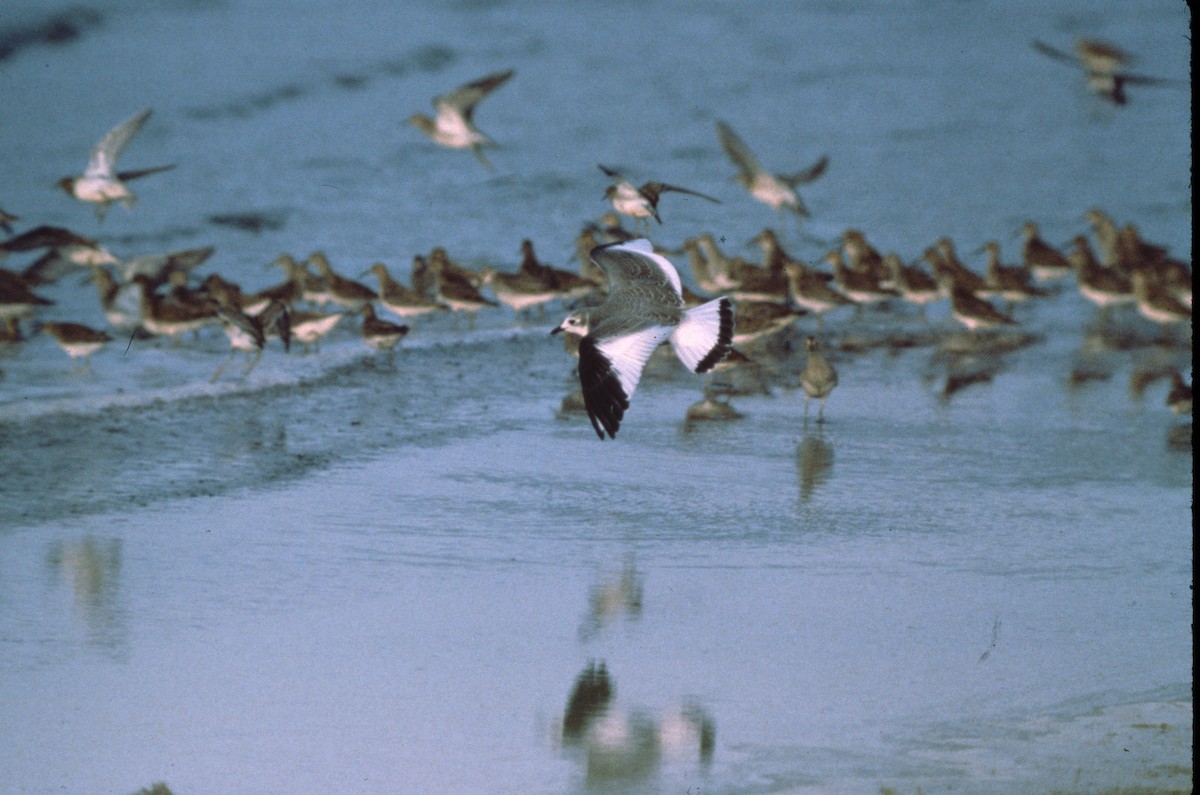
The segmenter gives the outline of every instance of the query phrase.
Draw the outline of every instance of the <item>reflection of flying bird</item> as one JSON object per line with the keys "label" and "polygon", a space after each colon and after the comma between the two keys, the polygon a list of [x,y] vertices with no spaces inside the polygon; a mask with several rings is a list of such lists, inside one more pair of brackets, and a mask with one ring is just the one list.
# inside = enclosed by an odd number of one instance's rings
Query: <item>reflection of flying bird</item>
{"label": "reflection of flying bird", "polygon": [[563,716],[561,741],[564,748],[581,748],[586,754],[586,776],[590,783],[630,783],[654,776],[664,758],[679,759],[688,753],[695,753],[701,765],[711,762],[715,748],[715,722],[702,706],[692,703],[674,707],[657,715],[640,708],[626,709],[614,703],[615,689],[605,663],[591,663],[578,675]]}
{"label": "reflection of flying bird", "polygon": [[696,191],[667,183],[652,181],[644,183],[641,187],[636,187],[626,178],[614,169],[599,165],[600,169],[615,182],[605,190],[605,198],[611,202],[614,208],[618,212],[648,224],[647,218],[652,218],[661,225],[662,221],[656,208],[662,193],[669,192],[676,192],[698,197],[714,203],[721,203],[718,199]]}
{"label": "reflection of flying bird", "polygon": [[83,176],[61,178],[58,183],[61,188],[76,199],[94,204],[98,219],[103,220],[110,204],[117,202],[130,209],[137,199],[125,184],[131,180],[173,168],[174,164],[132,171],[117,171],[117,161],[122,151],[132,138],[141,128],[152,113],[152,109],[146,109],[121,123],[108,132],[93,148]]}
{"label": "reflection of flying bird", "polygon": [[824,156],[806,169],[792,174],[774,174],[765,170],[740,137],[725,122],[717,121],[716,126],[721,145],[730,159],[740,170],[736,178],[750,193],[753,197],[777,210],[788,209],[803,217],[809,216],[807,208],[795,190],[797,186],[816,180],[824,173],[828,165],[828,157]]}
{"label": "reflection of flying bird", "polygon": [[729,298],[719,298],[685,311],[679,273],[666,258],[654,252],[648,239],[599,246],[589,255],[605,272],[608,279],[608,300],[602,305],[572,312],[551,334],[564,331],[582,337],[579,348],[579,374],[586,410],[599,439],[614,438],[648,359],[660,343],[669,340],[677,356],[692,372],[706,373],[729,353],[733,332],[733,308]]}
{"label": "reflection of flying bird", "polygon": [[1037,51],[1057,60],[1077,65],[1084,70],[1088,88],[1101,97],[1119,106],[1127,104],[1126,85],[1184,85],[1183,81],[1145,76],[1123,70],[1132,59],[1126,52],[1108,43],[1091,39],[1082,38],[1075,41],[1074,55],[1037,40],[1032,43]]}
{"label": "reflection of flying bird", "polygon": [[461,86],[446,94],[434,98],[433,103],[437,114],[434,119],[420,113],[412,115],[408,120],[436,143],[444,147],[455,149],[470,148],[482,164],[491,171],[492,165],[483,154],[483,148],[497,147],[496,143],[476,127],[473,121],[473,115],[476,105],[490,93],[509,79],[515,72],[511,69],[491,74]]}

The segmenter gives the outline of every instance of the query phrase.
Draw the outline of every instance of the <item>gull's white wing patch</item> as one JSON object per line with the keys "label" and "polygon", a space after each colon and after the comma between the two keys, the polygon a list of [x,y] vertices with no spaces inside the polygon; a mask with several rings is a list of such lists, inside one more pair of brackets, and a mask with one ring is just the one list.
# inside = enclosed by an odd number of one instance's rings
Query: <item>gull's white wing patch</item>
{"label": "gull's white wing patch", "polygon": [[602,340],[597,343],[597,348],[609,360],[611,368],[616,374],[627,399],[631,398],[639,382],[641,373],[647,360],[656,348],[670,336],[672,329],[668,327],[652,327],[642,331]]}
{"label": "gull's white wing patch", "polygon": [[591,335],[585,336],[580,344],[579,376],[586,410],[595,430],[601,439],[615,436],[646,362],[656,347],[669,337],[672,328],[656,326],[627,334],[599,339]]}
{"label": "gull's white wing patch", "polygon": [[707,372],[727,355],[731,346],[733,331],[733,316],[732,305],[728,298],[720,298],[684,312],[682,320],[670,336],[670,341],[676,354],[689,369],[698,373]]}

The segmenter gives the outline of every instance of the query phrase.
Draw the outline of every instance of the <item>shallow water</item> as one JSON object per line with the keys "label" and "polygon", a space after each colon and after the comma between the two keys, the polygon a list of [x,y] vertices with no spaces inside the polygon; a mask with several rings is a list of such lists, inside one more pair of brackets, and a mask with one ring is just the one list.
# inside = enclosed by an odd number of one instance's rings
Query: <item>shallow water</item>
{"label": "shallow water", "polygon": [[[959,356],[944,304],[923,323],[904,309],[828,317],[822,337],[841,376],[822,423],[804,422],[797,348],[773,360],[768,393],[733,396],[736,422],[685,423],[703,383],[668,363],[650,367],[615,442],[597,443],[585,417],[558,410],[573,386],[572,361],[546,332],[559,318],[519,318],[504,310],[418,322],[392,362],[369,357],[349,324],[314,353],[284,356],[273,344],[251,375],[207,382],[228,351],[219,332],[177,344],[116,341],[76,373],[42,335],[0,356],[0,791],[127,792],[163,780],[176,792],[881,792],[1088,792],[1123,787],[1187,791],[1192,782],[1191,427],[1163,406],[1167,382],[1139,377],[1191,364],[1190,335],[1164,338],[1140,318],[1117,314],[1106,330],[1071,285],[1016,315],[1033,340],[1006,354]],[[631,4],[588,10],[537,3],[365,6],[353,16],[314,0],[285,13],[251,3],[114,4],[67,45],[27,44],[0,62],[4,122],[5,210],[96,236],[120,256],[215,244],[208,268],[258,288],[279,279],[265,264],[282,251],[326,250],[336,268],[353,276],[379,258],[403,276],[410,257],[440,243],[466,262],[515,267],[523,236],[561,266],[581,225],[604,210],[599,162],[717,195],[720,207],[668,194],[654,238],[669,245],[711,229],[732,252],[766,224],[779,225],[791,252],[815,258],[823,249],[739,192],[713,134],[713,119],[728,119],[768,165],[787,171],[830,153],[830,173],[803,191],[813,214],[804,234],[831,239],[850,225],[910,258],[943,233],[965,254],[993,236],[1014,256],[1016,226],[1031,217],[1055,243],[1083,230],[1082,212],[1096,204],[1190,260],[1189,93],[1176,87],[1132,87],[1130,106],[1114,111],[1083,92],[1078,75],[1027,47],[1033,37],[1066,47],[1079,34],[1110,38],[1140,54],[1139,71],[1172,78],[1187,74],[1187,7],[945,3],[809,5]],[[680,706],[702,710],[716,730],[713,750],[631,760],[615,778],[596,752],[562,743],[564,714],[576,677],[603,660],[615,686],[614,710],[663,720]],[[128,168],[179,161],[176,171],[144,181],[135,210],[114,209],[103,225],[50,186],[77,167],[100,132],[144,105],[157,111],[125,156]],[[402,121],[448,87],[510,65],[517,76],[479,107],[478,124],[502,143],[488,174],[466,153],[437,151]],[[67,280],[44,291],[58,303],[44,317],[103,323],[92,288]],[[258,232],[209,220],[239,212],[265,222]],[[42,6],[16,4],[5,24],[41,19]],[[888,347],[902,335],[919,335],[916,348]]]}

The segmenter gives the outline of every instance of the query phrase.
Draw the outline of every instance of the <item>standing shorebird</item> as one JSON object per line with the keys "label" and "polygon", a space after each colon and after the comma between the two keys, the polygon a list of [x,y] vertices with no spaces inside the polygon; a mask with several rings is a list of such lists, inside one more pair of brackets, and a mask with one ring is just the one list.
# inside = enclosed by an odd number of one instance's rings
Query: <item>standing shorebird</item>
{"label": "standing shorebird", "polygon": [[793,303],[817,315],[818,327],[823,327],[823,316],[825,312],[840,306],[854,305],[855,302],[835,289],[823,278],[823,274],[797,261],[790,261],[783,266],[788,282],[790,296]]}
{"label": "standing shorebird", "polygon": [[40,330],[49,336],[69,355],[73,362],[81,357],[85,363],[90,362],[90,356],[102,348],[112,337],[107,333],[101,330],[97,330],[81,324],[65,322],[47,322],[42,325]]}
{"label": "standing shorebird", "polygon": [[415,317],[431,313],[448,311],[449,307],[431,299],[418,291],[402,284],[392,277],[383,263],[375,262],[369,270],[379,281],[379,300],[383,307],[399,317]]}
{"label": "standing shorebird", "polygon": [[1014,320],[997,309],[987,301],[979,297],[966,286],[952,278],[941,280],[944,292],[950,296],[951,312],[953,317],[973,334],[980,329],[990,329],[1008,325],[1017,325]]}
{"label": "standing shorebird", "polygon": [[737,181],[745,187],[754,198],[777,210],[789,210],[800,217],[807,217],[809,212],[796,190],[797,186],[811,182],[822,176],[828,165],[828,157],[824,156],[804,170],[791,174],[774,174],[765,170],[743,141],[728,124],[717,120],[716,125],[720,142],[729,159],[738,167]]}
{"label": "standing shorebird", "polygon": [[551,333],[567,332],[581,337],[579,352],[579,375],[587,414],[600,440],[615,437],[647,361],[659,344],[669,340],[677,357],[691,370],[701,374],[713,368],[730,350],[734,326],[732,302],[727,298],[719,298],[690,309],[684,309],[682,284],[678,273],[668,259],[654,252],[649,240],[639,239],[625,243],[615,243],[594,248],[590,256],[608,275],[608,298],[604,304],[570,313]]}
{"label": "standing shorebird", "polygon": [[838,383],[837,371],[819,350],[819,343],[815,337],[809,336],[806,340],[806,349],[808,353],[808,360],[800,376],[800,384],[805,394],[804,409],[804,418],[807,422],[809,399],[820,399],[817,423],[823,423],[823,409],[829,395]]}
{"label": "standing shorebird", "polygon": [[1019,230],[1023,240],[1022,247],[1022,265],[1031,272],[1035,279],[1042,282],[1054,281],[1061,278],[1071,272],[1072,266],[1067,257],[1042,239],[1037,225],[1032,221],[1026,221]]}
{"label": "standing shorebird", "polygon": [[652,181],[644,183],[641,187],[637,187],[619,172],[599,164],[600,170],[614,181],[606,190],[604,196],[612,205],[617,212],[633,218],[639,223],[648,227],[650,217],[660,224],[662,223],[657,207],[662,193],[675,192],[695,196],[714,203],[721,203],[718,199],[696,191],[667,183]]}
{"label": "standing shorebird", "polygon": [[490,171],[493,167],[483,152],[483,148],[493,148],[499,145],[477,128],[473,121],[473,115],[476,105],[513,75],[514,71],[510,69],[488,75],[459,87],[448,93],[434,98],[433,102],[436,112],[436,119],[422,114],[413,114],[408,121],[440,146],[453,149],[471,149],[482,165]]}
{"label": "standing shorebird", "polygon": [[136,203],[136,197],[125,184],[129,181],[173,168],[174,164],[132,171],[117,171],[117,161],[122,151],[132,138],[141,128],[152,113],[152,109],[146,109],[121,123],[108,132],[93,148],[85,172],[81,176],[61,178],[58,184],[64,191],[78,200],[94,204],[97,217],[102,222],[111,203],[118,202],[128,209]]}
{"label": "standing shorebird", "polygon": [[394,358],[394,349],[399,342],[409,331],[409,327],[377,318],[372,304],[366,303],[359,310],[363,317],[362,328],[362,336],[367,345],[377,352],[386,350],[387,360],[390,364]]}
{"label": "standing shorebird", "polygon": [[935,280],[918,267],[905,265],[897,254],[890,252],[883,257],[884,265],[890,273],[890,285],[898,291],[903,299],[918,306],[921,318],[925,319],[926,305],[938,301],[943,297]]}

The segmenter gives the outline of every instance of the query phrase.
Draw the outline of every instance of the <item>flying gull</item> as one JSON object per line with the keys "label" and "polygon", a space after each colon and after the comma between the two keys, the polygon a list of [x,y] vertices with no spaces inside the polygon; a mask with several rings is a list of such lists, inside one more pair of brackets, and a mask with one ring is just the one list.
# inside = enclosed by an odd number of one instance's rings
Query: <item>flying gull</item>
{"label": "flying gull", "polygon": [[664,257],[655,253],[649,240],[640,239],[603,245],[591,250],[590,257],[605,273],[608,280],[608,299],[602,305],[573,312],[550,333],[567,332],[582,337],[579,348],[579,373],[586,411],[599,438],[614,438],[649,357],[662,341],[669,341],[677,357],[692,371],[703,374],[720,362],[731,349],[733,330],[733,309],[730,299],[722,297],[690,309],[684,309],[682,283],[674,266]]}

